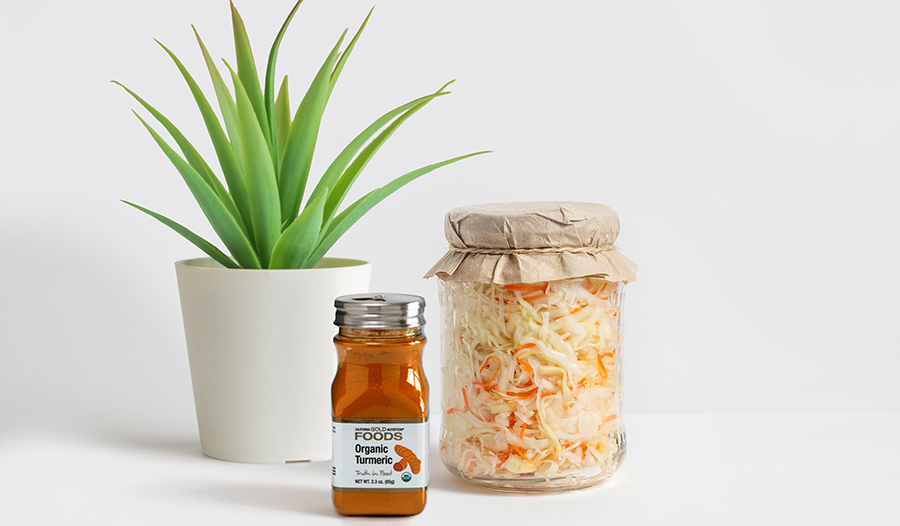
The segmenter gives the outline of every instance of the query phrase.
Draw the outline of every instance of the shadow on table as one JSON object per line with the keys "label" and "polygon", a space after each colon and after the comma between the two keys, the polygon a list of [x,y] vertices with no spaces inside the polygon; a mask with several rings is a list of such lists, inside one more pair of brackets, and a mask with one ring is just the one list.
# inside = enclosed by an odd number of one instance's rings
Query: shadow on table
{"label": "shadow on table", "polygon": [[197,436],[153,435],[124,432],[120,430],[109,430],[102,439],[109,447],[137,451],[143,454],[162,455],[170,460],[165,464],[183,465],[185,460],[189,461],[191,471],[203,466],[204,471],[220,472],[225,477],[231,477],[239,471],[255,478],[263,473],[275,480],[284,477],[286,472],[301,470],[314,479],[323,481],[322,485],[316,484],[264,482],[259,484],[251,482],[232,482],[228,480],[187,480],[175,477],[162,487],[154,486],[143,491],[166,495],[166,499],[183,499],[191,501],[267,509],[272,510],[335,517],[339,516],[333,508],[329,481],[331,467],[329,461],[276,464],[252,464],[224,461],[205,456],[201,451]]}
{"label": "shadow on table", "polygon": [[235,484],[213,484],[205,483],[201,486],[173,488],[173,492],[177,492],[178,496],[192,500],[222,504],[235,505],[297,513],[334,517],[340,516],[333,508],[330,488],[306,486],[267,484],[251,484],[247,483]]}
{"label": "shadow on table", "polygon": [[94,442],[98,442],[112,448],[132,450],[171,457],[192,458],[207,458],[201,452],[199,440],[195,433],[163,433],[146,430],[116,428],[108,426],[104,428],[96,428],[87,433],[87,438]]}

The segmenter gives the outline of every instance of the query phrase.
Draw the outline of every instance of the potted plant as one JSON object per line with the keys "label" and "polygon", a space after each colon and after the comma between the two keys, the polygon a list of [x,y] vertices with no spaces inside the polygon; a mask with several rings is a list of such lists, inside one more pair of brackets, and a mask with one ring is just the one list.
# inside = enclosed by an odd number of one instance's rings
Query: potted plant
{"label": "potted plant", "polygon": [[323,112],[338,79],[372,12],[346,46],[342,48],[347,31],[336,42],[292,116],[286,76],[275,94],[275,66],[280,43],[302,0],[292,9],[271,46],[264,81],[260,81],[243,21],[231,4],[237,69],[224,62],[233,87],[233,94],[195,29],[195,33],[212,82],[222,120],[178,57],[160,43],[186,81],[206,125],[225,183],[172,122],[130,89],[119,83],[170,135],[180,154],[144,119],[134,112],[178,171],[228,253],[173,220],[131,202],[124,201],[170,227],[210,257],[176,262],[176,266],[202,449],[207,456],[236,461],[268,463],[302,460],[323,460],[330,457],[330,408],[327,395],[336,360],[331,343],[333,300],[338,295],[368,290],[370,265],[362,261],[324,257],[333,244],[367,211],[405,184],[440,167],[486,152],[471,153],[412,170],[343,208],[348,191],[376,152],[405,121],[433,100],[448,94],[446,86],[387,112],[352,139],[327,168],[307,196],[310,169]]}

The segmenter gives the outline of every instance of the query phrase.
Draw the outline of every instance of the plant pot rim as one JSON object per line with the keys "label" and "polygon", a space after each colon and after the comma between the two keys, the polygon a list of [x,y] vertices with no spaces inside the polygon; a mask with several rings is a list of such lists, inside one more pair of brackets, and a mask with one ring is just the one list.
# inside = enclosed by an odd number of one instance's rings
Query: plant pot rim
{"label": "plant pot rim", "polygon": [[347,258],[323,257],[315,267],[303,269],[228,269],[209,257],[200,257],[181,260],[175,262],[176,267],[181,267],[204,272],[236,272],[259,273],[314,273],[318,272],[339,270],[345,268],[354,268],[366,266],[371,266],[371,262],[363,260]]}

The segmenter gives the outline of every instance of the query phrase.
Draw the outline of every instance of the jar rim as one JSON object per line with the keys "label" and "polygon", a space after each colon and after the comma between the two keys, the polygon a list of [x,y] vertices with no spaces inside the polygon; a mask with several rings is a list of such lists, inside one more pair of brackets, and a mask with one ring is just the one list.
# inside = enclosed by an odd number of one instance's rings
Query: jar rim
{"label": "jar rim", "polygon": [[335,299],[334,305],[336,310],[334,325],[342,328],[361,329],[400,329],[420,327],[425,325],[424,311],[426,301],[421,296],[395,293],[362,293],[341,296]]}

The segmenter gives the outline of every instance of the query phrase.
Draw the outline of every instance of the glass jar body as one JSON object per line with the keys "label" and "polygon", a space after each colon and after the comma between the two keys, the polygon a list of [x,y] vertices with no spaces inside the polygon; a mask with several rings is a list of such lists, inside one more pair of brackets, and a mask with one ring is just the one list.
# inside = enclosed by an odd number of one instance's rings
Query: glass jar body
{"label": "glass jar body", "polygon": [[500,491],[561,491],[590,486],[614,474],[625,457],[626,444],[621,412],[622,390],[622,307],[625,283],[611,283],[593,277],[537,283],[509,285],[442,280],[440,295],[442,307],[442,399],[441,460],[452,473],[471,483]]}
{"label": "glass jar body", "polygon": [[[428,405],[428,385],[422,365],[422,354],[426,340],[420,328],[388,330],[369,330],[341,328],[334,340],[338,355],[338,368],[332,386],[332,409],[335,422],[363,422],[383,427],[398,423],[422,423],[427,431]],[[415,515],[423,511],[426,503],[426,488],[418,488],[402,491],[392,489],[388,492],[333,488],[333,502],[336,510],[343,515]],[[427,449],[422,455],[427,474]]]}

